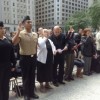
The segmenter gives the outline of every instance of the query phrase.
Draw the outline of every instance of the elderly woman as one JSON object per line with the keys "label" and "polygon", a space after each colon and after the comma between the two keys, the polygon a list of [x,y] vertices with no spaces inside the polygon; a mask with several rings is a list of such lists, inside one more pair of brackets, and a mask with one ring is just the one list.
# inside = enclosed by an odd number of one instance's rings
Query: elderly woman
{"label": "elderly woman", "polygon": [[82,47],[82,52],[84,59],[85,64],[84,67],[84,74],[87,75],[91,75],[90,69],[91,67],[91,62],[93,55],[97,54],[96,53],[94,45],[94,42],[91,34],[91,30],[89,28],[85,28],[84,31],[84,36],[82,36],[82,42],[81,49]]}
{"label": "elderly woman", "polygon": [[8,100],[9,98],[9,85],[10,73],[11,69],[13,72],[15,68],[14,68],[16,63],[14,53],[13,46],[12,45],[6,37],[4,37],[4,27],[3,22],[0,21],[0,100]]}
{"label": "elderly woman", "polygon": [[[43,33],[41,38],[40,36],[38,39],[38,43],[37,56],[37,62],[38,60],[37,65],[37,80],[39,81],[40,85],[40,91],[43,91],[41,92],[45,91],[46,88],[50,89],[51,87],[49,83],[50,82],[52,81],[52,69],[53,59],[53,55],[57,54],[56,53],[56,49],[53,43],[49,38],[48,40],[49,35],[49,31],[47,29],[43,29]],[[45,82],[45,86],[44,87],[43,82]]]}

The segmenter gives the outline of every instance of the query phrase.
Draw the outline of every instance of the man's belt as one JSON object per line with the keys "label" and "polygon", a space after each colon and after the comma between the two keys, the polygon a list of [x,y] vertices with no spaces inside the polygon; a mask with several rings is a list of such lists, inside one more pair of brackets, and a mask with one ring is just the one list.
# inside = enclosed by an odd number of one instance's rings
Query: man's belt
{"label": "man's belt", "polygon": [[34,56],[35,55],[37,54],[31,54],[33,55],[20,55],[23,57],[29,57],[33,58]]}

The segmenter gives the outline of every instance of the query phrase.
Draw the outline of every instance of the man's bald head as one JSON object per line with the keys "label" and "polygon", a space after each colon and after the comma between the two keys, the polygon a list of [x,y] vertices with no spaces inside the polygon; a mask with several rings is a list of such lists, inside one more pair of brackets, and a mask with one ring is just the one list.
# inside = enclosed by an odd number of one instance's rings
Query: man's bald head
{"label": "man's bald head", "polygon": [[61,27],[59,26],[54,26],[54,29],[59,29]]}
{"label": "man's bald head", "polygon": [[60,26],[55,26],[54,25],[53,32],[55,36],[59,36],[61,34],[60,31]]}

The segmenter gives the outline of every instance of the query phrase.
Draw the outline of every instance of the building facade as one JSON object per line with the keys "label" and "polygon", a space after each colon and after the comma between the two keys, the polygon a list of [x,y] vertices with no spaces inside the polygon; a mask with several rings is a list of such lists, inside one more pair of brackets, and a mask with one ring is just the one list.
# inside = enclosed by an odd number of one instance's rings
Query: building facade
{"label": "building facade", "polygon": [[36,7],[35,5],[36,13],[36,25],[37,29],[39,27],[51,28],[55,25],[59,25],[64,29],[65,24],[68,18],[77,11],[79,11],[87,9],[89,6],[89,0],[36,0],[35,3]]}
{"label": "building facade", "polygon": [[6,29],[11,32],[14,31],[16,31],[17,26],[20,21],[22,21],[23,17],[27,15],[29,15],[31,18],[33,22],[33,30],[35,30],[35,8],[34,10],[35,6],[34,2],[35,4],[34,0],[0,0],[0,20],[4,22]]}

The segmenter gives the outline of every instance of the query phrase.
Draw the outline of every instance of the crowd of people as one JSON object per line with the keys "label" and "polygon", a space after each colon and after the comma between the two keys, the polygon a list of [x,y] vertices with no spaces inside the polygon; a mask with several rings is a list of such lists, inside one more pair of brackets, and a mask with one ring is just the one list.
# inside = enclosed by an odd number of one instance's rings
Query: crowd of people
{"label": "crowd of people", "polygon": [[[40,91],[45,93],[47,88],[48,89],[52,89],[51,82],[54,86],[58,87],[60,84],[64,85],[66,81],[70,81],[74,80],[73,73],[73,69],[75,64],[77,66],[76,77],[81,78],[83,78],[83,74],[89,76],[92,74],[91,66],[92,60],[92,58],[96,59],[99,57],[100,53],[100,33],[99,31],[94,39],[94,36],[93,36],[90,28],[81,29],[76,33],[73,27],[71,26],[70,25],[69,31],[64,34],[62,31],[62,28],[58,25],[54,26],[53,29],[46,29],[41,27],[39,28],[37,33],[33,32],[32,31],[32,22],[29,16],[25,16],[25,17],[21,23],[19,23],[18,27],[16,32],[12,32],[11,36],[11,40],[10,40],[6,37],[5,32],[4,26],[2,21],[0,21],[0,100],[8,100],[9,96],[9,82],[11,70],[13,72],[15,72],[16,68],[16,60],[20,60],[19,64],[21,68],[21,69],[23,84],[24,100],[38,99],[39,97],[35,92],[35,77],[40,84]],[[15,51],[17,54],[17,59],[15,59]],[[35,70],[37,70],[37,73],[35,73]]]}

